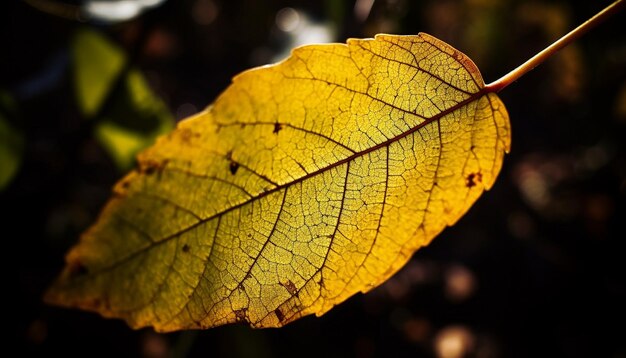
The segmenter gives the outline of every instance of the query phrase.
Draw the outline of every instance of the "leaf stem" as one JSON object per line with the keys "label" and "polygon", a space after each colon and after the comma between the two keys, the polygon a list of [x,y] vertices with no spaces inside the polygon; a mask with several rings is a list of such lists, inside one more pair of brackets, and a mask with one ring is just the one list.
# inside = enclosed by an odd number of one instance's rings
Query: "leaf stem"
{"label": "leaf stem", "polygon": [[611,16],[622,9],[625,3],[624,0],[618,0],[613,3],[579,26],[534,56],[518,67],[499,79],[485,86],[486,92],[498,92],[500,91],[543,62],[564,47],[568,45]]}

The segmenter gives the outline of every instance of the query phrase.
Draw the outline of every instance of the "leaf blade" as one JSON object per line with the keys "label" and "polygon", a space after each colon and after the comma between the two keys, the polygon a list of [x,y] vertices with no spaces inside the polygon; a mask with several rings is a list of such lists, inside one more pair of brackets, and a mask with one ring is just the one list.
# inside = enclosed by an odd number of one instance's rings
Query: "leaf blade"
{"label": "leaf blade", "polygon": [[[510,143],[508,118],[504,106],[495,94],[485,92],[481,75],[471,60],[448,45],[426,34],[414,36],[380,35],[370,40],[349,40],[347,45],[316,45],[296,49],[288,60],[276,65],[247,71],[235,77],[230,87],[207,110],[181,123],[175,131],[139,156],[139,170],[128,175],[114,188],[115,195],[95,224],[68,255],[68,266],[47,297],[50,302],[95,310],[107,316],[124,318],[134,327],[153,325],[159,330],[207,327],[244,320],[257,327],[281,326],[309,313],[320,315],[357,292],[367,292],[399,269],[419,247],[425,245],[444,228],[455,223],[484,190],[492,185]],[[88,271],[76,278],[76,266]],[[112,241],[123,234],[124,242]]]}

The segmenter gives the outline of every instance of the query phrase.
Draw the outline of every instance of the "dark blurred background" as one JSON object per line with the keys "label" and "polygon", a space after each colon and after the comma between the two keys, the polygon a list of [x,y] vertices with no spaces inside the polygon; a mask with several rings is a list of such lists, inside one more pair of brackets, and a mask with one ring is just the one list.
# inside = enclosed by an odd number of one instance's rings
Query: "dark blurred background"
{"label": "dark blurred background", "polygon": [[417,252],[404,269],[383,285],[366,295],[358,294],[320,318],[307,317],[280,329],[254,330],[239,324],[204,331],[158,334],[149,329],[133,331],[121,321],[103,319],[95,314],[45,306],[41,295],[62,266],[64,253],[95,219],[114,182],[133,165],[135,153],[172,128],[175,122],[206,107],[229,83],[231,77],[247,68],[281,60],[294,45],[312,42],[344,42],[347,37],[370,37],[377,33],[414,34],[421,31],[437,36],[473,58],[487,82],[495,80],[607,5],[609,1],[409,0],[264,1],[242,0],[168,0],[79,1],[29,0],[5,2],[2,21],[0,67],[0,218],[5,267],[5,327],[16,336],[8,337],[21,356],[258,357],[375,357],[626,357],[626,280],[622,240],[626,239],[626,58],[625,13],[620,13],[500,93],[510,113],[514,145],[497,182],[456,226],[446,229],[430,246]]}

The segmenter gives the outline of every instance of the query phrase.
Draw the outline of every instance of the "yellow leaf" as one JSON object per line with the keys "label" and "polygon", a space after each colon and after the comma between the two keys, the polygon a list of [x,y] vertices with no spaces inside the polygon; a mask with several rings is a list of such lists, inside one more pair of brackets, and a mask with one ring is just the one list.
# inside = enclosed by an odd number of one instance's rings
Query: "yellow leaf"
{"label": "yellow leaf", "polygon": [[139,155],[139,167],[115,185],[114,194],[99,218],[67,256],[67,266],[47,294],[47,302],[101,312],[104,316],[123,318],[133,327],[153,326],[160,331],[210,327],[244,320],[255,327],[277,327],[309,314],[321,315],[356,293],[370,291],[400,269],[417,249],[424,246],[447,226],[455,224],[484,190],[492,186],[511,141],[507,110],[496,95],[486,90],[476,65],[462,53],[426,34],[413,36],[378,35],[376,39],[350,40],[345,44],[315,45],[295,49],[290,58],[276,65],[254,69],[238,75],[210,108],[180,123],[177,129]]}

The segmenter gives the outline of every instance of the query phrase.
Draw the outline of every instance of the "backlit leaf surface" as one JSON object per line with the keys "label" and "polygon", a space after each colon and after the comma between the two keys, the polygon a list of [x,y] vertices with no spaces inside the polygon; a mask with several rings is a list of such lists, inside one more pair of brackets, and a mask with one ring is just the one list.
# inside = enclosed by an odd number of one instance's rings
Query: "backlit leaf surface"
{"label": "backlit leaf surface", "polygon": [[427,34],[413,36],[378,35],[376,39],[350,40],[345,44],[316,45],[297,48],[289,59],[276,65],[253,69],[238,75],[210,108],[180,123],[177,129],[139,155],[139,168],[120,181],[96,224],[90,228],[67,256],[67,266],[48,293],[48,302],[96,311],[108,317],[124,318],[133,328],[151,325],[161,331],[215,326],[243,320],[256,327],[277,327],[309,314],[320,315],[356,293],[370,291],[400,269],[417,249],[427,244],[447,226],[453,225],[494,181],[511,142],[507,112],[496,94],[486,92],[479,70],[465,55]]}

